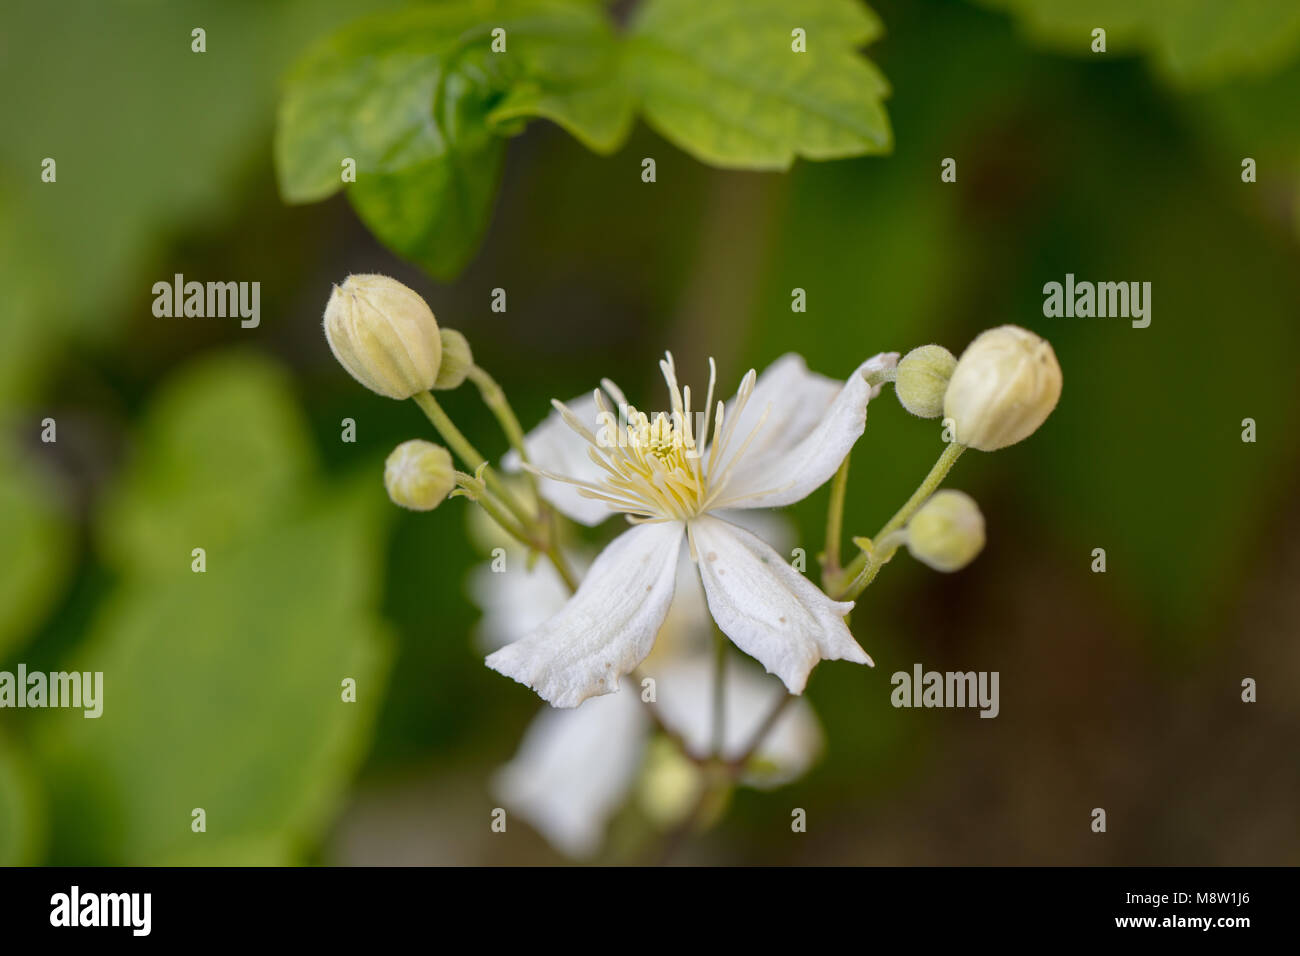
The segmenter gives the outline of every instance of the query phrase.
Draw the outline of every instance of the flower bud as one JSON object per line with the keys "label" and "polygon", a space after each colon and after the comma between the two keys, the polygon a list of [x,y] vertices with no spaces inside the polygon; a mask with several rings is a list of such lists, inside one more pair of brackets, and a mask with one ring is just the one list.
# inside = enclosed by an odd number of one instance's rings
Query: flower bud
{"label": "flower bud", "polygon": [[384,478],[386,489],[391,500],[398,506],[417,511],[434,510],[456,486],[456,474],[450,454],[445,448],[417,438],[398,445],[386,460]]}
{"label": "flower bud", "polygon": [[992,451],[1017,443],[1032,434],[1044,421],[1057,404],[1062,388],[1062,373],[1050,343],[1031,332],[1012,324],[981,332],[962,354],[952,375],[944,401],[944,415],[953,420],[955,440],[961,444],[984,451]]}
{"label": "flower bud", "polygon": [[984,519],[975,501],[964,492],[953,490],[940,490],[927,500],[914,515],[907,527],[907,547],[913,557],[937,571],[950,572],[963,568],[973,560],[982,549],[985,542]]}
{"label": "flower bud", "polygon": [[463,382],[473,364],[472,352],[469,343],[463,334],[454,329],[440,329],[441,343],[441,364],[433,388],[441,390],[450,390],[459,387]]}
{"label": "flower bud", "polygon": [[432,388],[437,380],[442,354],[442,343],[435,317],[427,304],[417,293],[393,279],[378,275],[352,275],[340,286],[334,287],[324,314],[324,330],[331,350],[340,363],[358,381],[376,393],[395,399],[405,399]]}
{"label": "flower bud", "polygon": [[649,744],[638,787],[638,803],[647,816],[662,829],[667,830],[681,823],[698,803],[704,781],[701,769],[684,754],[679,746],[664,737],[656,736]]}
{"label": "flower bud", "polygon": [[912,350],[898,363],[895,382],[895,392],[900,402],[908,412],[922,418],[937,418],[943,413],[945,393],[957,362],[951,352],[939,345],[926,345]]}

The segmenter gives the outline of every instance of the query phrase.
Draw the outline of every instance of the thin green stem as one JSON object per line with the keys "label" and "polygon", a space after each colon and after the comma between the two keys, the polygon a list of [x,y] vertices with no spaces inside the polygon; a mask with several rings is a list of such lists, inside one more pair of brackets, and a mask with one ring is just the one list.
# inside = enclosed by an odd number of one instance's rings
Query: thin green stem
{"label": "thin green stem", "polygon": [[443,439],[457,456],[461,458],[471,470],[476,470],[487,461],[459,430],[429,391],[413,395],[414,399]]}
{"label": "thin green stem", "polygon": [[469,497],[483,508],[502,529],[524,545],[532,547],[534,542],[527,531],[500,502],[482,487],[482,483],[468,475],[460,475],[458,479],[458,486],[466,491]]}
{"label": "thin green stem", "polygon": [[578,582],[562,553],[556,545],[552,543],[543,552],[551,562],[571,594],[577,590]]}
{"label": "thin green stem", "polygon": [[[785,711],[796,699],[795,695],[783,692],[756,729],[740,754],[732,760],[726,760],[721,757],[715,741],[715,753],[709,760],[700,760],[692,756],[680,739],[672,735],[685,755],[701,768],[700,791],[692,807],[666,837],[658,859],[661,866],[669,860],[689,834],[700,828],[708,810],[728,788],[733,787],[742,775],[746,766],[758,751]],[[719,636],[725,647],[725,640],[719,631]]]}
{"label": "thin green stem", "polygon": [[[530,460],[525,446],[525,433],[503,389],[486,370],[475,364],[467,371],[467,378],[475,384],[484,403],[493,414],[512,448],[526,465]],[[558,529],[548,504],[540,496],[536,477],[531,471],[525,470],[526,480],[539,507],[538,524],[549,542],[556,540]],[[568,569],[560,567],[558,555],[551,555],[548,550],[548,555],[556,565],[571,592],[577,588]]]}
{"label": "thin green stem", "polygon": [[[679,823],[666,837],[657,861],[662,865],[672,857],[688,835],[700,827],[706,811],[727,788],[733,786],[743,773],[746,766],[757,752],[785,711],[796,699],[795,695],[784,692],[771,708],[751,737],[743,751],[735,759],[727,761],[715,758],[708,762],[694,761],[700,766],[703,777],[695,803]],[[683,753],[693,760],[683,744],[679,741]]]}
{"label": "thin green stem", "polygon": [[484,403],[494,415],[512,448],[518,453],[524,462],[529,461],[525,447],[523,430],[502,388],[488,372],[476,365],[472,365],[466,375],[476,386]]}
{"label": "thin green stem", "polygon": [[823,557],[823,576],[833,575],[840,571],[842,528],[850,462],[850,457],[847,453],[832,481],[827,516],[826,536]]}
{"label": "thin green stem", "polygon": [[733,775],[738,777],[742,773],[744,768],[757,752],[787,707],[797,698],[785,691],[775,703],[753,734],[743,751],[736,758],[729,762],[729,767]]}
{"label": "thin green stem", "polygon": [[878,370],[865,376],[867,382],[873,387],[888,383],[894,383],[897,379],[897,369],[895,365],[890,367]]}
{"label": "thin green stem", "polygon": [[[646,710],[658,732],[662,734],[674,744],[683,756],[697,765],[704,763],[703,759],[696,756],[691,752],[681,735],[669,728],[663,719],[661,712],[656,702],[643,700]],[[630,674],[640,689],[646,677],[638,670],[634,669]]]}
{"label": "thin green stem", "polygon": [[[458,429],[430,392],[426,391],[412,396],[450,448],[472,470],[476,472],[486,464],[486,460]],[[488,487],[522,523],[531,528],[535,528],[537,524],[535,517],[524,507],[491,467],[483,467],[482,476]]]}
{"label": "thin green stem", "polygon": [[893,533],[904,527],[918,509],[940,485],[966,447],[955,442],[947,445],[926,477],[907,501],[872,539],[873,545],[870,550],[864,549],[847,565],[836,579],[829,582],[828,594],[838,600],[854,599],[872,582],[882,566],[890,560],[900,540],[892,537]]}
{"label": "thin green stem", "polygon": [[[487,489],[500,501],[515,520],[508,523],[502,523],[503,514],[496,514],[485,504],[485,509],[503,528],[528,546],[546,555],[571,593],[577,589],[577,580],[555,541],[554,529],[546,508],[539,514],[534,514],[521,503],[478,451],[458,429],[431,393],[427,391],[414,396],[415,401],[453,452],[481,477]],[[484,503],[485,496],[479,500]]]}

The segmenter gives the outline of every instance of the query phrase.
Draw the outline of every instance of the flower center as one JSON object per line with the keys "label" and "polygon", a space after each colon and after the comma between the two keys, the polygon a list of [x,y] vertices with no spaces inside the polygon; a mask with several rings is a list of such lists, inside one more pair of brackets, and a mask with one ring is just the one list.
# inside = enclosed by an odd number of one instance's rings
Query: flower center
{"label": "flower center", "polygon": [[[599,432],[595,434],[562,403],[552,402],[567,424],[589,443],[588,455],[604,474],[595,482],[538,470],[543,476],[575,485],[582,496],[606,502],[615,510],[626,513],[633,522],[687,520],[726,503],[719,498],[733,468],[766,418],[766,411],[730,458],[725,452],[754,386],[756,375],[753,369],[746,375],[730,410],[719,400],[712,416],[707,413],[713,402],[717,366],[710,360],[710,381],[699,436],[694,429],[690,388],[678,386],[672,355],[659,363],[670,392],[672,411],[650,417],[627,403],[614,383],[607,381],[594,394]],[[610,407],[605,394],[618,403],[618,416]]]}
{"label": "flower center", "polygon": [[631,406],[626,406],[626,425],[620,428],[616,422],[606,421],[601,436],[614,432],[617,440],[602,450],[608,476],[600,483],[614,496],[649,506],[644,511],[656,516],[684,519],[700,514],[707,500],[708,484],[688,418],[658,412],[652,419]]}

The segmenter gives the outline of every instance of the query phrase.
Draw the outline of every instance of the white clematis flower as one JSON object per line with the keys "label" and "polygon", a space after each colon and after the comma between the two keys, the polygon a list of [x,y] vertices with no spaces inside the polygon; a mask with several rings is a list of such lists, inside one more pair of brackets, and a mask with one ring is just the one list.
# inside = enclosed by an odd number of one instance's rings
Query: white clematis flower
{"label": "white clematis flower", "polygon": [[[842,621],[853,603],[832,601],[762,540],[719,515],[724,510],[778,507],[799,501],[829,480],[864,429],[867,403],[879,390],[866,376],[895,366],[897,353],[883,353],[862,364],[843,384],[808,371],[802,358],[791,353],[772,364],[760,378],[750,369],[733,401],[712,407],[716,370],[712,363],[702,427],[696,435],[689,388],[679,388],[671,354],[660,365],[670,392],[671,412],[651,418],[627,405],[621,391],[607,379],[589,400],[554,404],[556,412],[526,438],[526,447],[545,496],[566,515],[588,525],[620,511],[635,525],[604,548],[565,607],[525,637],[489,655],[487,666],[528,686],[556,707],[575,707],[587,698],[615,691],[619,680],[646,659],[672,602],[683,539],[698,567],[712,616],[731,641],[781,679],[791,693],[801,693],[813,667],[822,659],[872,663]],[[615,417],[611,400],[626,418]]]}
{"label": "white clematis flower", "polygon": [[[645,766],[646,748],[656,729],[638,688],[629,687],[610,695],[593,698],[574,709],[543,708],[529,726],[514,758],[495,775],[492,788],[502,804],[529,823],[564,855],[587,859],[600,850],[609,820],[627,800]],[[639,672],[655,679],[660,719],[697,758],[709,755],[712,742],[713,656],[709,646],[710,620],[699,578],[689,560],[680,561],[675,596],[652,653]],[[547,563],[525,570],[520,553],[519,562],[502,574],[480,565],[470,579],[470,593],[484,612],[478,638],[490,648],[527,636],[539,620],[562,609],[569,595],[561,579]],[[814,762],[822,747],[821,730],[810,706],[800,699],[788,706],[771,728],[739,780],[744,785],[767,789],[799,778]],[[774,679],[735,659],[726,666],[723,759],[739,759],[784,691]],[[776,541],[786,534],[779,522],[761,522],[764,535]],[[756,530],[760,512],[734,516]]]}

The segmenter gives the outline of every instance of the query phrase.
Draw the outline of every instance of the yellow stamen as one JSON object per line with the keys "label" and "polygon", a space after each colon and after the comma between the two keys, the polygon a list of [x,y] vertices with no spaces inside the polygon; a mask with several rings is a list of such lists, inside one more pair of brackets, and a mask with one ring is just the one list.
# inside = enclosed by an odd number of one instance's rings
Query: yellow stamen
{"label": "yellow stamen", "polygon": [[[729,409],[719,400],[711,422],[707,411],[713,403],[717,368],[712,358],[703,424],[697,441],[692,415],[691,390],[679,386],[671,352],[659,364],[669,389],[670,412],[648,416],[626,402],[621,391],[607,379],[594,394],[599,426],[596,434],[560,401],[552,402],[565,422],[589,444],[588,455],[605,474],[597,481],[587,481],[529,468],[537,474],[576,486],[581,496],[604,502],[612,508],[627,514],[634,523],[689,519],[702,514],[717,502],[735,466],[766,421],[766,410],[729,460],[725,453],[756,382],[756,373],[751,369],[743,380],[733,407]],[[618,402],[621,419],[609,406],[606,395]],[[713,434],[706,461],[701,449]]]}

